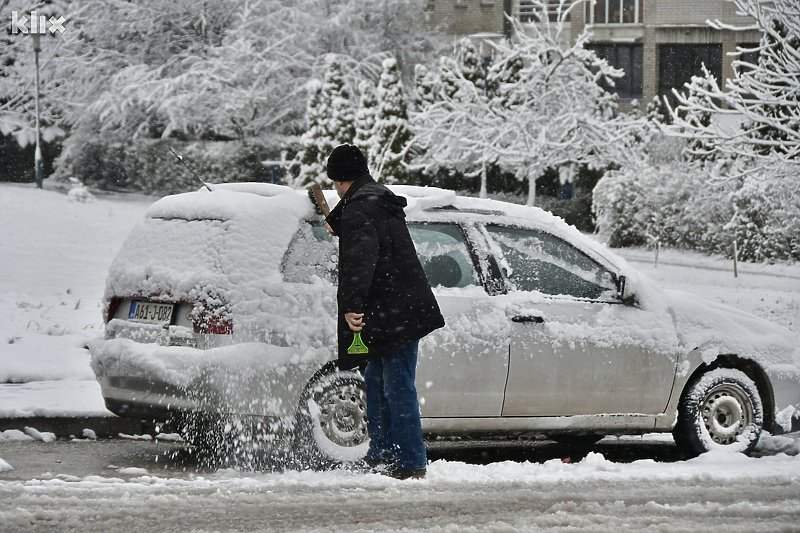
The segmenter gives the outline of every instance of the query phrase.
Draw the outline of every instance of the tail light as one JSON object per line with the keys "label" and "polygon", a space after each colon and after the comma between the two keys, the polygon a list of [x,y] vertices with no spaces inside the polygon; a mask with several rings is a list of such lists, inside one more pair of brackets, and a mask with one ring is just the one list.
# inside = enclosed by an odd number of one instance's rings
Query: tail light
{"label": "tail light", "polygon": [[107,323],[115,316],[118,309],[123,299],[117,297],[113,297],[107,301],[104,311],[104,322]]}
{"label": "tail light", "polygon": [[208,334],[229,335],[233,333],[233,322],[231,317],[229,308],[225,307],[219,307],[211,308],[201,305],[197,305],[193,310],[191,314],[195,333]]}

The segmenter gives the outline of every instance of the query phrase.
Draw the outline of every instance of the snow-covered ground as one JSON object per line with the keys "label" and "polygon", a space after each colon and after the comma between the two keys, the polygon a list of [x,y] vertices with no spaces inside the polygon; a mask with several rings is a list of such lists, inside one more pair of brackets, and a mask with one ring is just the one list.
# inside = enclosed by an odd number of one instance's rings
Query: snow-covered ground
{"label": "snow-covered ground", "polygon": [[[632,531],[648,529],[660,531],[795,531],[800,521],[800,459],[783,455],[756,459],[724,452],[713,452],[689,461],[665,464],[646,459],[626,464],[611,462],[595,452],[575,464],[566,464],[557,458],[542,463],[503,461],[485,465],[443,460],[431,462],[426,480],[397,481],[380,475],[337,470],[323,472],[297,471],[263,474],[225,470],[212,473],[170,473],[152,460],[132,467],[108,442],[74,443],[75,454],[112,454],[114,464],[106,463],[99,474],[65,473],[59,464],[53,473],[41,472],[35,478],[21,477],[12,470],[4,474],[0,486],[0,531],[112,531],[122,528],[138,532],[189,531],[428,531],[433,532],[534,531],[547,528],[557,531]],[[125,446],[152,450],[153,445],[146,443]]]}
{"label": "snow-covered ground", "polygon": [[[0,417],[96,415],[107,414],[97,384],[89,367],[89,355],[83,347],[88,339],[102,335],[101,303],[107,270],[123,239],[142,217],[152,198],[111,196],[84,203],[72,201],[64,194],[37,190],[28,185],[0,184],[0,297]],[[675,250],[661,250],[659,268],[653,267],[653,252],[645,249],[615,250],[666,288],[676,288],[736,307],[800,331],[800,265],[767,265],[741,264],[739,278],[733,278],[731,262],[722,258]]]}
{"label": "snow-covered ground", "polygon": [[790,264],[764,264],[742,263],[738,265],[738,277],[734,277],[732,260],[691,251],[668,249],[660,250],[657,268],[654,263],[655,251],[642,248],[614,249],[614,251],[625,258],[636,268],[665,288],[677,289],[734,307],[780,324],[796,332],[800,332],[800,265]]}
{"label": "snow-covered ground", "polygon": [[94,415],[107,414],[96,382],[89,366],[89,354],[83,347],[86,340],[102,334],[101,302],[107,269],[122,240],[143,215],[151,200],[142,199],[126,200],[118,197],[85,203],[71,201],[63,194],[35,189],[28,185],[0,184],[0,279],[0,384],[12,382],[16,385],[0,385],[0,417]]}

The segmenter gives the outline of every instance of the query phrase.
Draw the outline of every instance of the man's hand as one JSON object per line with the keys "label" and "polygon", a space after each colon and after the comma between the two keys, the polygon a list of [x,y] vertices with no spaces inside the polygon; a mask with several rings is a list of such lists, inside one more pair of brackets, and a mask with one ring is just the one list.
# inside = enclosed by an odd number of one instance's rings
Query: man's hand
{"label": "man's hand", "polygon": [[365,324],[363,320],[364,313],[355,313],[351,312],[349,313],[345,313],[344,317],[349,327],[352,331],[357,332],[362,330]]}

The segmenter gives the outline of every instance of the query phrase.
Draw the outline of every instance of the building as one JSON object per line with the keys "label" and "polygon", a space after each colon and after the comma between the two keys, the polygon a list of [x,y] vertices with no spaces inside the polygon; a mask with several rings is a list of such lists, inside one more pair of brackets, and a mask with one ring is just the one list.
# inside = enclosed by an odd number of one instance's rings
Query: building
{"label": "building", "polygon": [[[695,75],[699,74],[703,63],[720,81],[733,77],[731,52],[736,52],[736,45],[752,45],[759,42],[759,31],[738,32],[712,29],[705,21],[717,19],[729,24],[744,25],[749,20],[736,15],[734,5],[724,0],[591,0],[570,15],[571,35],[573,39],[588,26],[593,35],[591,46],[613,65],[626,71],[625,77],[617,81],[615,90],[623,101],[646,103],[657,95],[671,95],[671,88],[680,88]],[[426,0],[425,17],[431,25],[441,27],[455,35],[478,35],[485,37],[508,35],[510,28],[503,13],[511,13],[523,23],[534,23],[532,3],[527,0]],[[551,12],[559,4],[558,0],[551,1]]]}

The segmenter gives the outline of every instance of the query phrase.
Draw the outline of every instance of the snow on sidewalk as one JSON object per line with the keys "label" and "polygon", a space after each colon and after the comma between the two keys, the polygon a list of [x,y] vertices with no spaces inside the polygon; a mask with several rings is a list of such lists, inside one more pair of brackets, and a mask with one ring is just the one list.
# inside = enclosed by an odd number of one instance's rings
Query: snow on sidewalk
{"label": "snow on sidewalk", "polygon": [[16,384],[6,384],[0,385],[0,418],[41,417],[110,417],[114,415],[105,408],[99,385],[94,379],[87,380],[64,379],[51,381],[38,381]]}

